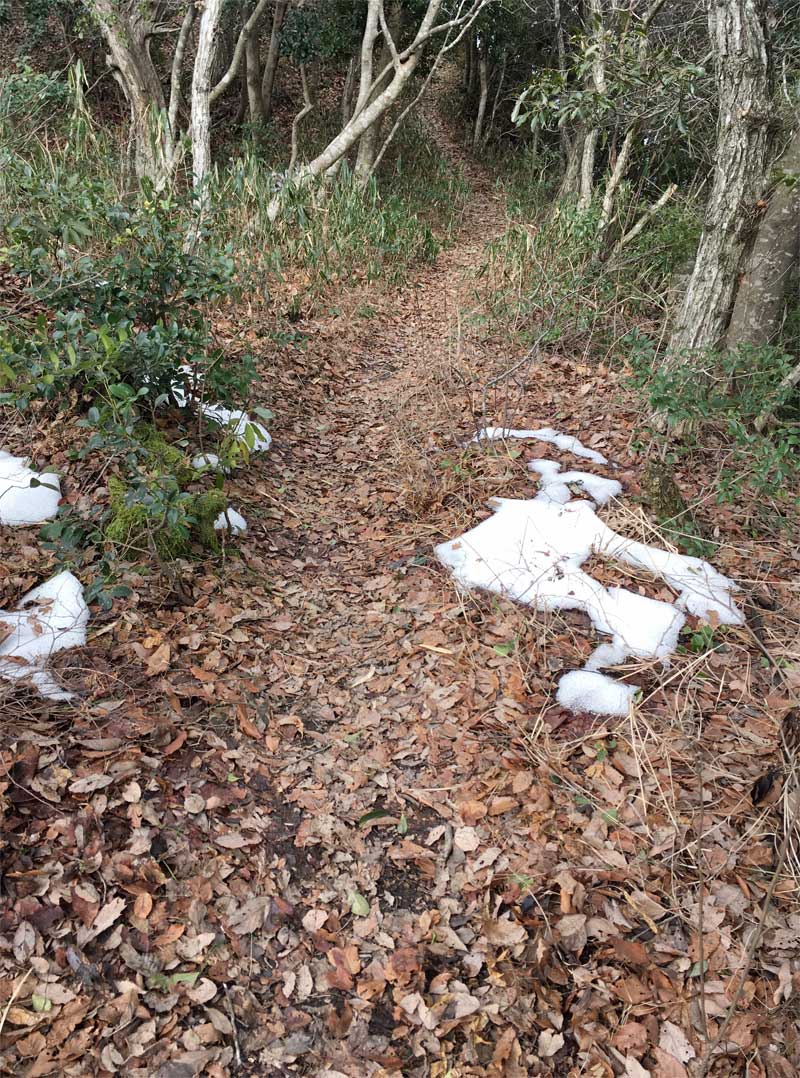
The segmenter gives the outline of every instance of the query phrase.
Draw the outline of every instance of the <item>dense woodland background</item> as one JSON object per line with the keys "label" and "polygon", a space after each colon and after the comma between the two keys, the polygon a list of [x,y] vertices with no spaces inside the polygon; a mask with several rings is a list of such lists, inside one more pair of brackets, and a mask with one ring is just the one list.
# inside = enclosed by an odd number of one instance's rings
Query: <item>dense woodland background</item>
{"label": "dense woodland background", "polygon": [[[800,8],[795,0],[98,0],[0,0],[0,446],[63,478],[59,513],[40,529],[0,530],[0,608],[61,568],[77,574],[93,616],[88,649],[54,665],[76,698],[60,706],[2,681],[0,1074],[427,1076],[798,1074],[798,957],[795,737],[798,673],[797,511],[800,498]],[[519,447],[468,444],[486,426],[558,427],[609,455],[635,506],[614,508],[613,525],[715,563],[741,584],[746,628],[690,622],[670,673],[631,663],[645,700],[629,723],[597,725],[553,706],[551,677],[589,652],[578,614],[536,619],[502,599],[458,599],[431,557],[432,545],[472,524],[490,496],[526,496],[531,480]],[[213,522],[245,506],[247,529]]]}

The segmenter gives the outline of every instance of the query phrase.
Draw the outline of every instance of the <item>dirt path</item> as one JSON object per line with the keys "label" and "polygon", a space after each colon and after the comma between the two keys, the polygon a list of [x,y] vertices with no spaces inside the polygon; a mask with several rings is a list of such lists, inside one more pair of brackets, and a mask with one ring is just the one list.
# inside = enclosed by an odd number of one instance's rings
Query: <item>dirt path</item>
{"label": "dirt path", "polygon": [[[556,671],[582,664],[593,642],[568,616],[548,626],[495,597],[460,598],[432,555],[432,544],[474,522],[490,494],[531,490],[522,457],[477,452],[464,462],[452,449],[473,421],[452,367],[455,356],[488,371],[506,347],[461,332],[485,242],[504,226],[503,207],[489,178],[464,161],[475,193],[456,241],[398,292],[366,287],[341,298],[339,311],[304,323],[307,351],[285,349],[264,377],[272,392],[274,446],[229,484],[251,527],[227,562],[187,563],[179,597],[157,576],[131,575],[134,594],[124,609],[96,619],[83,673],[84,702],[60,724],[26,699],[4,718],[5,890],[0,908],[0,1001],[20,991],[0,1033],[0,1074],[149,1078],[310,1075],[316,1078],[525,1078],[539,1074],[626,1073],[678,1078],[698,1046],[695,834],[703,833],[707,903],[705,948],[709,1015],[724,1013],[774,852],[767,823],[756,829],[748,792],[776,738],[771,715],[747,702],[745,681],[768,691],[742,641],[676,660],[670,697],[655,694],[640,717],[557,745],[542,735]],[[607,438],[596,418],[619,406],[610,377],[555,355],[523,394],[526,426],[551,424],[588,438]],[[794,1037],[792,1012],[773,1013],[777,980],[770,974],[747,982],[748,1007],[728,1034],[741,1050]],[[772,970],[790,987],[797,928],[791,906],[773,912]],[[626,425],[618,420],[609,454],[628,467]],[[698,795],[698,759],[707,752],[703,788]]]}

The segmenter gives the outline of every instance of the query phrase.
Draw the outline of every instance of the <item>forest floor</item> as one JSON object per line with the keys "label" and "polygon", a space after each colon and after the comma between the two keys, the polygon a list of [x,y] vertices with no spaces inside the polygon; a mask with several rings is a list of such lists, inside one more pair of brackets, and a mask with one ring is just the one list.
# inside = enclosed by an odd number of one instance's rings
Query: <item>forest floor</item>
{"label": "forest floor", "polygon": [[[18,689],[5,692],[0,793],[6,804],[0,920],[0,1072],[25,1076],[111,1074],[158,1078],[198,1075],[431,1076],[623,1075],[676,1078],[693,1072],[743,981],[714,1074],[799,1074],[797,942],[800,917],[792,878],[780,879],[756,962],[744,953],[774,866],[778,787],[755,809],[749,787],[778,758],[776,717],[787,696],[747,629],[732,629],[706,648],[677,656],[667,678],[639,663],[646,701],[624,721],[569,716],[552,701],[556,676],[583,662],[594,643],[581,615],[537,617],[495,597],[459,595],[431,548],[477,522],[493,494],[524,496],[536,489],[524,464],[534,454],[573,460],[537,443],[459,449],[475,429],[475,385],[519,356],[469,322],[485,241],[505,227],[504,205],[489,175],[463,161],[474,191],[455,241],[399,290],[353,287],[329,311],[300,321],[308,345],[265,359],[263,377],[275,415],[273,448],[230,482],[232,502],[249,519],[249,532],[224,562],[192,563],[178,583],[131,572],[133,595],[108,615],[93,616],[89,647],[56,665],[82,695],[75,707],[54,709]],[[631,446],[635,407],[611,370],[554,354],[526,373],[507,402],[513,426],[554,426],[604,453],[634,495],[638,463]],[[795,555],[785,544],[748,540],[745,523],[731,512],[715,565],[772,597],[756,616],[763,638],[797,657]],[[30,533],[8,546],[1,601],[34,584]],[[647,516],[632,501],[610,512],[646,536]],[[600,566],[606,582],[626,577]],[[637,580],[649,595],[665,586]]]}

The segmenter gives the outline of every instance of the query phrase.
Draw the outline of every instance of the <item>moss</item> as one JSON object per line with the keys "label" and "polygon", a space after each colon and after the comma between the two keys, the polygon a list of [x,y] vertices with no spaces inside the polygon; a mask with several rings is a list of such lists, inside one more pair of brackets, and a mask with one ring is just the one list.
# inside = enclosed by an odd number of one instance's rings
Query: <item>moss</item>
{"label": "moss", "polygon": [[150,472],[160,475],[172,475],[181,483],[190,482],[193,476],[193,472],[184,454],[181,450],[167,442],[163,435],[151,425],[142,423],[137,426],[136,433],[137,440],[147,452],[149,458],[148,463]]}
{"label": "moss", "polygon": [[192,527],[192,534],[204,549],[216,551],[220,548],[220,537],[213,525],[217,517],[227,509],[228,501],[223,492],[217,489],[193,495],[191,513],[196,522]]}
{"label": "moss", "polygon": [[127,488],[121,480],[113,478],[109,480],[111,514],[105,532],[105,538],[123,553],[149,557],[154,547],[159,560],[166,561],[190,555],[193,544],[199,544],[204,550],[219,551],[220,539],[213,526],[214,521],[227,507],[227,497],[220,491],[214,490],[187,496],[182,503],[188,523],[188,528],[176,524],[171,526],[158,526],[143,503],[126,504]]}

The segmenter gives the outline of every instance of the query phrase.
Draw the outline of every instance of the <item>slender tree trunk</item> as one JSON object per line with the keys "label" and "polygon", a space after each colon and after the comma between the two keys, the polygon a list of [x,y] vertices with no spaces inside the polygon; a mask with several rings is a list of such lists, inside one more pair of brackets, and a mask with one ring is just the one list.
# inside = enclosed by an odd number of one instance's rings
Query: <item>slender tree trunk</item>
{"label": "slender tree trunk", "polygon": [[463,90],[466,95],[469,90],[471,78],[472,44],[471,37],[466,37],[464,44]]}
{"label": "slender tree trunk", "polygon": [[481,147],[483,127],[489,91],[489,70],[488,59],[485,49],[479,51],[478,65],[479,69],[479,82],[480,88],[478,104],[473,133],[473,151],[477,151]]}
{"label": "slender tree trunk", "polygon": [[[383,40],[376,69],[381,72],[389,66],[389,70],[381,80],[373,83],[366,97],[367,103],[375,99],[388,84],[392,76],[391,65],[392,57],[399,35],[401,10],[398,3],[394,2],[391,9],[389,21],[382,20]],[[354,173],[357,183],[361,186],[365,186],[372,172],[380,140],[381,118],[364,132],[359,141]],[[377,12],[380,21],[382,14],[382,1],[378,6]],[[370,64],[370,79],[372,75],[372,68]]]}
{"label": "slender tree trunk", "polygon": [[[605,59],[605,35],[603,0],[588,0],[588,8],[592,24],[592,34],[595,46],[591,80],[594,91],[598,94],[603,94],[606,90]],[[595,127],[588,131],[583,142],[580,170],[578,207],[582,210],[588,209],[593,197],[596,152],[600,134],[599,129]]]}
{"label": "slender tree trunk", "polygon": [[783,319],[787,287],[797,263],[800,246],[800,126],[776,165],[778,179],[774,187],[739,284],[726,339],[727,348],[733,348],[742,344],[758,346],[772,343],[777,336]]}
{"label": "slender tree trunk", "polygon": [[709,0],[709,31],[714,52],[719,108],[713,182],[694,266],[667,353],[667,363],[685,362],[692,351],[719,347],[727,327],[749,220],[763,182],[768,122],[770,114],[768,40],[760,0]]}
{"label": "slender tree trunk", "polygon": [[[483,147],[487,145],[491,137],[494,127],[497,110],[505,80],[507,63],[507,57],[504,52],[502,60],[491,112],[489,122],[485,129],[483,137]],[[538,128],[534,133],[534,144],[538,147],[538,139],[539,133]],[[534,158],[537,151],[535,147],[533,153]]]}
{"label": "slender tree trunk", "polygon": [[245,77],[247,92],[249,115],[250,122],[254,124],[265,124],[266,116],[261,87],[261,66],[258,27],[247,40],[245,52],[245,58],[246,72]]}
{"label": "slender tree trunk", "polygon": [[240,72],[239,99],[236,113],[234,119],[234,124],[237,128],[243,124],[249,112],[249,88],[248,84],[249,66],[247,51],[246,49]]}
{"label": "slender tree trunk", "polygon": [[355,88],[356,62],[356,57],[352,56],[349,61],[342,94],[340,110],[341,121],[343,128],[349,121],[353,112],[353,99]]}
{"label": "slender tree trunk", "polygon": [[478,80],[478,58],[477,35],[473,33],[469,37],[469,46],[470,52],[469,65],[469,78],[467,86],[467,94],[471,97],[476,91]]}
{"label": "slender tree trunk", "polygon": [[263,109],[265,118],[269,119],[272,113],[275,79],[280,57],[280,43],[283,24],[288,6],[288,0],[276,0],[271,29],[270,38],[263,74],[262,86]]}

